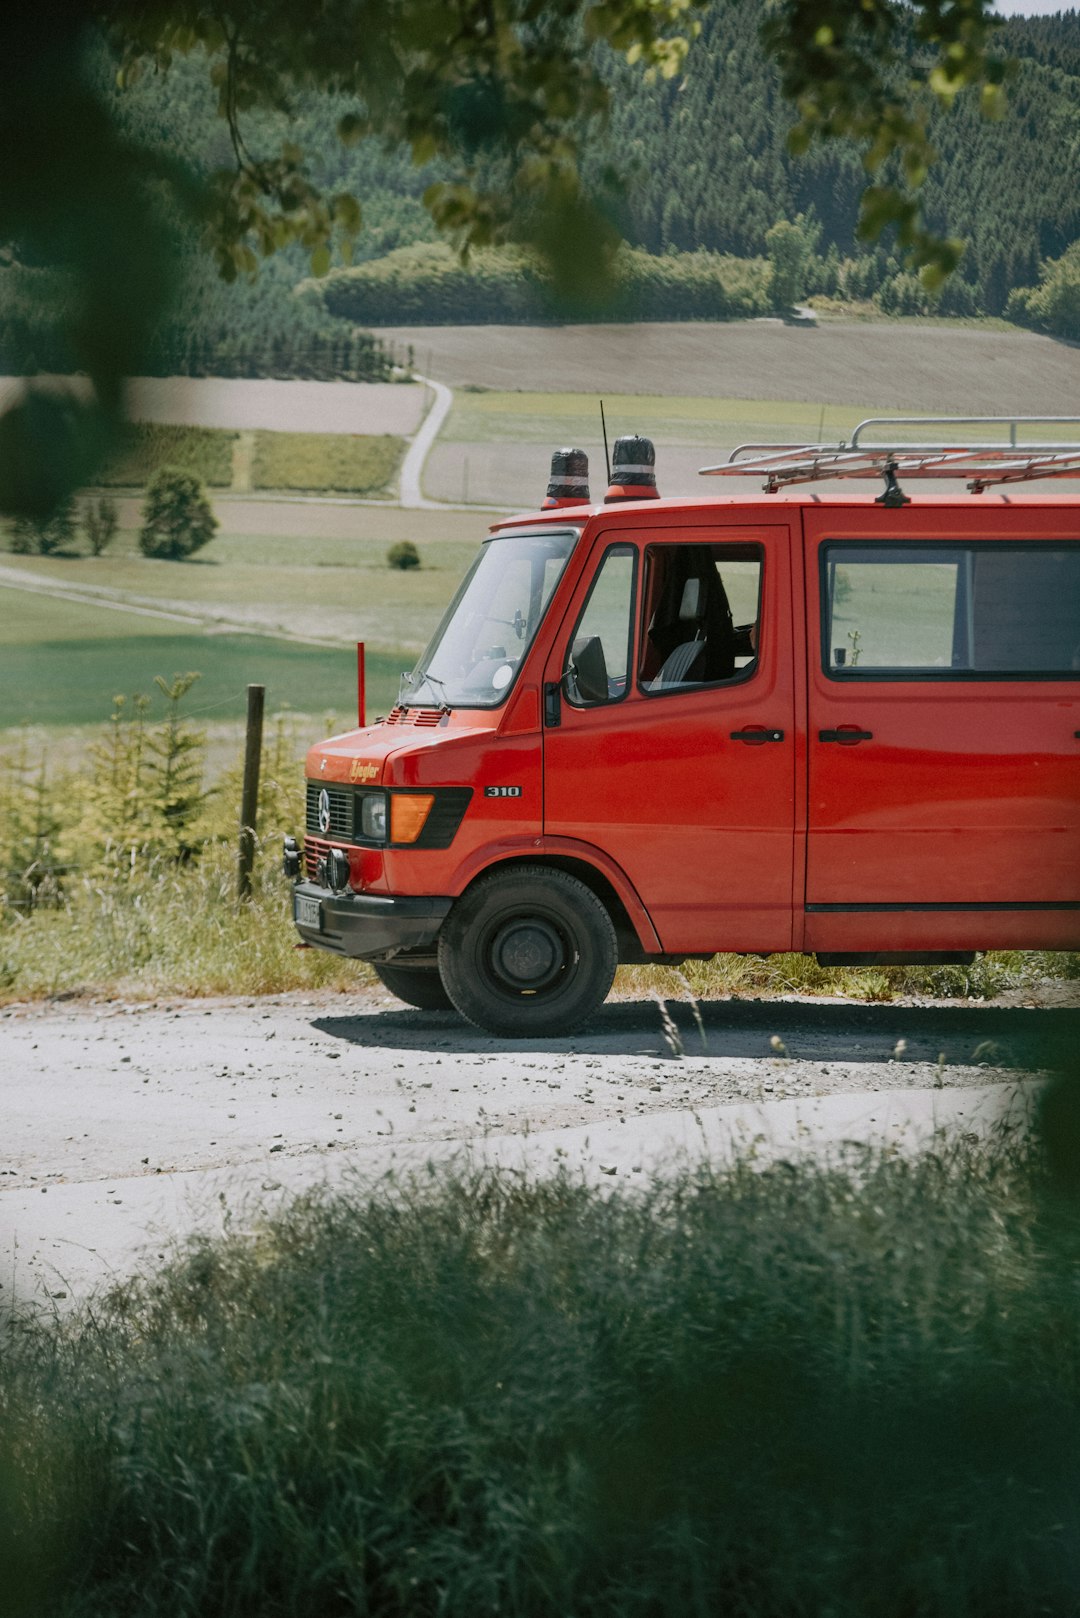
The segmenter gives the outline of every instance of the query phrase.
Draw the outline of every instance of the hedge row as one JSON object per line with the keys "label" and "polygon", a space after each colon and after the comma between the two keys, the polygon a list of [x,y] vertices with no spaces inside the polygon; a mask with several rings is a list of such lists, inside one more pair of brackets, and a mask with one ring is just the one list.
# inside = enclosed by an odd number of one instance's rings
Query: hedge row
{"label": "hedge row", "polygon": [[[566,317],[567,310],[555,310],[550,289],[534,263],[517,251],[506,249],[476,253],[465,268],[448,245],[440,243],[404,247],[381,259],[331,273],[322,280],[302,283],[300,290],[305,297],[320,300],[328,314],[367,325],[483,323],[530,323]],[[702,251],[663,258],[626,248],[618,255],[616,289],[604,310],[581,311],[591,320],[686,320],[747,318],[770,312],[770,267],[765,259],[745,259]]]}

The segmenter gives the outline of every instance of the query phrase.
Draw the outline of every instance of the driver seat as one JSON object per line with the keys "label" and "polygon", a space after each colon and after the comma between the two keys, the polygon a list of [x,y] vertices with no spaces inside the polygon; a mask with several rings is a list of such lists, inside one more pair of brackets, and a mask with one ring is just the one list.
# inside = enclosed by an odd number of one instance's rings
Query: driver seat
{"label": "driver seat", "polygon": [[665,659],[652,684],[652,689],[659,690],[687,682],[691,677],[691,672],[701,658],[706,646],[705,631],[704,591],[703,580],[699,577],[690,577],[684,583],[678,615],[679,628],[683,630],[693,629],[693,635],[676,646]]}

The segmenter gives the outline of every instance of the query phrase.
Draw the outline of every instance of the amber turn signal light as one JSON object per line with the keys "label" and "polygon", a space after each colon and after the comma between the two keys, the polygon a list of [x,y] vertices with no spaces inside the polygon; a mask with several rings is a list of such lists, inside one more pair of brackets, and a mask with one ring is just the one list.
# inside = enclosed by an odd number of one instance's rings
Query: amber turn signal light
{"label": "amber turn signal light", "polygon": [[406,844],[415,842],[422,832],[434,802],[434,794],[406,794],[394,793],[391,798],[391,826],[390,841],[395,844]]}

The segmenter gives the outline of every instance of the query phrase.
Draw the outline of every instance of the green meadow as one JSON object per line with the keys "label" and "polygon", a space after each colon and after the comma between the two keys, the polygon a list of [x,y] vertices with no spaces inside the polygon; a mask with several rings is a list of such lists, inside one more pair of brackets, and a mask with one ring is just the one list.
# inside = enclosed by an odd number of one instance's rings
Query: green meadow
{"label": "green meadow", "polygon": [[[247,683],[265,684],[269,710],[295,709],[305,713],[350,712],[355,701],[355,651],[349,648],[313,645],[257,634],[222,633],[130,611],[0,589],[0,688],[4,693],[1,727],[90,725],[108,719],[115,696],[153,693],[155,676],[196,670],[202,676],[186,705],[188,712],[222,720],[244,716]],[[372,653],[368,659],[369,712],[383,712],[392,704],[402,663],[391,654]]]}
{"label": "green meadow", "polygon": [[[312,733],[323,734],[322,714],[355,712],[355,642],[367,645],[368,713],[384,713],[394,704],[401,670],[410,668],[430,636],[486,530],[485,515],[283,505],[266,506],[267,525],[280,531],[261,534],[220,533],[193,559],[181,563],[147,559],[137,551],[135,530],[123,528],[112,547],[98,559],[75,554],[25,557],[0,554],[4,571],[25,574],[31,591],[0,584],[0,679],[3,683],[0,731],[26,726],[71,727],[106,721],[115,695],[152,691],[155,676],[195,670],[202,676],[185,707],[212,723],[243,717],[247,683],[266,684],[268,711],[290,710],[320,716]],[[422,567],[404,573],[386,565],[387,548],[398,539],[411,537],[421,553]],[[356,533],[287,532],[336,522],[347,521]]]}

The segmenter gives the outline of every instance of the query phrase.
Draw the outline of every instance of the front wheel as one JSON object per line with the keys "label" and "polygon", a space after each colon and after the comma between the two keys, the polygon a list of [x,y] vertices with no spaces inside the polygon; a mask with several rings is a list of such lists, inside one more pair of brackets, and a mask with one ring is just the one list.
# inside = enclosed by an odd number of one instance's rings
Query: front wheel
{"label": "front wheel", "polygon": [[455,1007],[467,1020],[493,1034],[523,1037],[564,1036],[578,1027],[605,1001],[618,963],[615,931],[603,903],[580,880],[562,871],[539,866],[519,866],[481,878],[453,907],[439,934],[440,976]]}
{"label": "front wheel", "polygon": [[453,1006],[444,986],[437,966],[405,966],[394,963],[371,962],[372,967],[381,982],[393,995],[407,1004],[423,1010],[453,1010]]}

